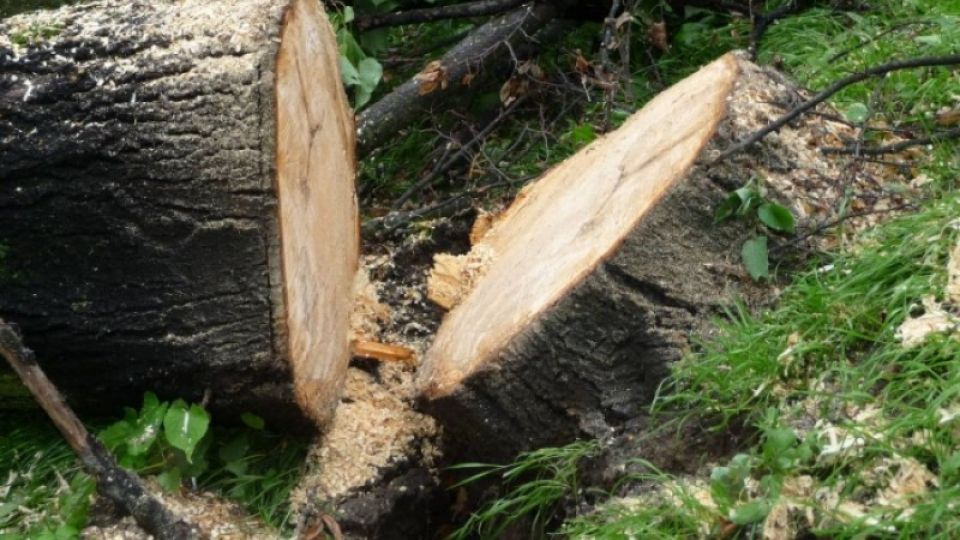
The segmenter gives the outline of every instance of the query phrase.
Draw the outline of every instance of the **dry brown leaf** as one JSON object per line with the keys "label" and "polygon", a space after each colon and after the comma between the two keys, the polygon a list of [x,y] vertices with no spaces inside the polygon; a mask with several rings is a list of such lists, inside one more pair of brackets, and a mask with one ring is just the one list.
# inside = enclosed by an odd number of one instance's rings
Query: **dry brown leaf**
{"label": "dry brown leaf", "polygon": [[667,35],[666,23],[662,21],[650,25],[647,30],[647,38],[649,43],[656,48],[664,52],[668,51],[670,47]]}
{"label": "dry brown leaf", "polygon": [[504,106],[508,106],[514,101],[520,97],[527,94],[529,87],[528,79],[517,77],[510,77],[502,86],[500,90],[499,95],[501,102]]}
{"label": "dry brown leaf", "polygon": [[574,69],[579,73],[585,75],[589,73],[591,69],[591,65],[589,61],[583,56],[580,49],[576,49],[574,52]]}
{"label": "dry brown leaf", "polygon": [[446,71],[441,61],[435,60],[427,64],[422,71],[415,75],[414,79],[420,83],[419,90],[419,95],[425,95],[433,92],[439,89],[447,89],[447,76]]}
{"label": "dry brown leaf", "polygon": [[957,109],[945,110],[938,113],[935,120],[939,126],[950,127],[960,125],[960,108]]}
{"label": "dry brown leaf", "polygon": [[462,77],[461,82],[461,86],[469,87],[476,76],[476,73],[472,72],[468,72]]}
{"label": "dry brown leaf", "polygon": [[938,481],[935,475],[918,461],[912,458],[897,459],[897,473],[890,481],[886,488],[881,491],[877,499],[878,504],[898,508],[903,508],[909,506],[916,495],[925,493],[931,488],[938,487]]}

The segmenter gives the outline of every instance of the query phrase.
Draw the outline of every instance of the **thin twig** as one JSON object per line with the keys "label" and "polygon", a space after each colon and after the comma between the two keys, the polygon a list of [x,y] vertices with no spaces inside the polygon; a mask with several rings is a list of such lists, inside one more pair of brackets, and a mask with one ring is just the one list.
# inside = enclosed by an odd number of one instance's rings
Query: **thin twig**
{"label": "thin twig", "polygon": [[880,155],[896,153],[912,147],[925,145],[956,138],[960,138],[960,127],[938,132],[928,136],[915,139],[907,140],[876,147],[864,147],[858,148],[852,145],[840,147],[830,147],[822,148],[821,151],[826,154],[847,154],[856,153],[860,155]]}
{"label": "thin twig", "polygon": [[38,365],[32,351],[25,347],[18,332],[12,325],[0,320],[0,352],[50,418],[79,458],[85,470],[95,478],[99,492],[129,513],[144,530],[160,540],[183,540],[200,538],[201,534],[195,526],[175,514],[157,498],[150,493],[139,476],[119,466],[113,456],[96,438],[92,436],[66,403],[62,395]]}
{"label": "thin twig", "polygon": [[448,170],[469,151],[471,147],[486,138],[523,100],[523,95],[507,107],[501,110],[499,114],[492,120],[474,137],[469,141],[461,146],[459,150],[445,160],[440,162],[428,175],[406,190],[392,205],[392,209],[396,210],[419,191],[437,181],[442,174]]}
{"label": "thin twig", "polygon": [[773,253],[779,252],[787,247],[798,244],[809,238],[819,235],[828,229],[832,228],[846,221],[869,216],[907,210],[916,208],[916,204],[912,203],[905,203],[897,206],[880,209],[875,209],[858,212],[843,214],[833,219],[825,221],[819,224],[812,229],[800,235],[795,236],[788,241],[777,245],[772,250]]}
{"label": "thin twig", "polygon": [[778,119],[722,152],[710,162],[715,163],[727,158],[744,150],[758,142],[771,133],[777,131],[795,119],[829,98],[846,87],[870,78],[880,76],[893,71],[923,67],[936,67],[960,64],[960,54],[942,56],[924,57],[896,61],[869,68],[863,71],[851,74],[835,82],[828,87]]}

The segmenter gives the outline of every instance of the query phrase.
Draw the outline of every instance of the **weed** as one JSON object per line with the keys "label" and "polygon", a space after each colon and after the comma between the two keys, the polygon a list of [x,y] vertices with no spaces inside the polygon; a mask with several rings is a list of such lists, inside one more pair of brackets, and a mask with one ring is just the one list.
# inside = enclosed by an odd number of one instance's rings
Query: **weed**
{"label": "weed", "polygon": [[488,503],[470,516],[466,523],[451,535],[451,540],[469,539],[474,533],[482,538],[500,538],[505,529],[526,519],[530,519],[530,538],[541,536],[545,528],[557,515],[559,503],[569,497],[579,496],[577,464],[598,449],[595,442],[581,442],[559,448],[544,448],[523,454],[511,465],[497,465],[469,463],[454,466],[454,470],[465,471],[480,470],[474,474],[458,483],[455,488],[485,480],[498,479],[507,488],[505,495]]}
{"label": "weed", "polygon": [[[101,429],[99,436],[106,446],[114,452],[120,464],[144,476],[153,477],[162,488],[173,492],[187,485],[221,494],[256,513],[270,526],[281,530],[288,526],[287,497],[297,481],[306,451],[306,441],[273,435],[266,430],[262,419],[252,414],[243,415],[244,428],[211,426],[208,414],[199,405],[189,405],[182,401],[162,402],[149,392],[140,410],[126,409],[124,418]],[[56,431],[42,419],[12,424],[16,426],[0,439],[0,468],[8,477],[0,489],[7,492],[6,501],[0,505],[0,538],[7,534],[41,537],[46,534],[64,534],[68,537],[86,524],[86,511],[94,486],[93,481],[80,471],[72,452]]]}

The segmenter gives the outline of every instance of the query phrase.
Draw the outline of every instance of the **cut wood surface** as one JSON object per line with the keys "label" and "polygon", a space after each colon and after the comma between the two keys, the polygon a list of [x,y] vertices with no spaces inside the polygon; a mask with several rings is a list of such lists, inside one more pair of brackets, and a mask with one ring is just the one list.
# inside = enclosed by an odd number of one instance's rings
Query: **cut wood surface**
{"label": "cut wood surface", "polygon": [[10,18],[0,23],[0,238],[7,254],[0,266],[0,313],[31,334],[46,371],[76,406],[112,407],[118,402],[137,402],[145,389],[196,400],[209,392],[212,408],[255,412],[271,418],[327,420],[338,398],[349,357],[348,329],[359,244],[354,182],[355,169],[353,117],[340,82],[336,41],[318,2],[311,0],[102,1]]}
{"label": "cut wood surface", "polygon": [[787,103],[798,89],[781,76],[732,54],[722,57],[656,97],[615,132],[605,136],[555,168],[521,194],[462,259],[462,291],[455,292],[457,265],[439,256],[430,294],[456,306],[448,313],[422,363],[417,380],[428,410],[440,418],[451,444],[470,457],[507,460],[517,451],[599,436],[642,411],[655,394],[670,365],[689,350],[691,339],[710,330],[710,320],[737,298],[762,298],[765,291],[748,277],[739,264],[740,245],[752,234],[742,220],[716,224],[714,213],[729,191],[759,177],[767,181],[763,188],[803,217],[804,209],[819,204],[806,177],[836,172],[815,148],[828,130],[805,124],[765,141],[747,155],[708,166],[707,158],[781,114],[773,103]]}

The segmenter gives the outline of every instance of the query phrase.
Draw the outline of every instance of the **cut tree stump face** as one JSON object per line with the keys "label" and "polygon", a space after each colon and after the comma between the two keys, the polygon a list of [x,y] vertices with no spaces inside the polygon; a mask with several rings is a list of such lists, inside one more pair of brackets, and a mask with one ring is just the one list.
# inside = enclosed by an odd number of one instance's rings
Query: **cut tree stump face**
{"label": "cut tree stump face", "polygon": [[658,96],[612,135],[602,138],[557,167],[521,195],[479,243],[494,253],[485,274],[459,306],[450,311],[425,359],[420,378],[427,398],[439,398],[453,392],[464,378],[492,362],[508,343],[609,256],[672,186],[684,176],[723,118],[725,101],[737,76],[737,64],[731,57],[724,57]]}
{"label": "cut tree stump face", "polygon": [[[108,413],[140,400],[147,389],[166,397],[199,401],[205,394],[216,413],[256,412],[277,427],[323,425],[339,401],[349,357],[348,324],[359,249],[353,114],[341,82],[336,39],[317,0],[101,0],[0,19],[0,209],[0,241],[10,248],[2,269],[18,279],[0,279],[0,315],[19,324],[50,376],[78,408]],[[25,31],[33,37],[24,44],[11,40]]]}
{"label": "cut tree stump face", "polygon": [[317,24],[323,17],[315,1],[295,1],[288,10],[277,60],[277,178],[282,246],[283,276],[289,346],[298,401],[313,410],[320,396],[338,395],[351,352],[346,342],[353,299],[352,288],[359,258],[359,233],[354,183],[341,180],[354,177],[354,126],[349,114],[334,114],[349,109],[342,92],[330,82],[329,66],[338,64],[338,50],[330,46],[335,40],[328,26]]}

